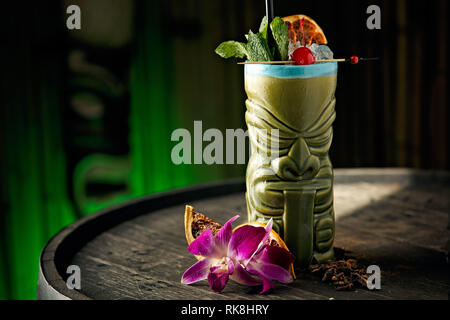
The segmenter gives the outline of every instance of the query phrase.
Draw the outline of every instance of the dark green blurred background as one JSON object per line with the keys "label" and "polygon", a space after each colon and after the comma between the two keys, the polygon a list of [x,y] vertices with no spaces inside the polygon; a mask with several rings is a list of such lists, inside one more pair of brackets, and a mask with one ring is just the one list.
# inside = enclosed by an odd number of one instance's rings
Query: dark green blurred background
{"label": "dark green blurred background", "polygon": [[[246,128],[244,120],[245,98],[242,66],[214,55],[214,49],[221,41],[232,39],[243,41],[249,29],[256,30],[265,11],[264,0],[191,0],[175,1],[76,0],[53,2],[16,2],[3,8],[1,22],[1,81],[0,156],[1,182],[0,215],[0,299],[35,299],[39,255],[46,242],[60,229],[83,216],[115,203],[152,193],[183,186],[245,175],[245,165],[174,165],[169,157],[174,143],[169,138],[175,128],[186,128],[192,132],[194,120],[203,120],[203,129]],[[321,26],[336,57],[348,57],[354,54],[365,57],[380,57],[380,61],[349,65],[339,64],[335,129],[331,157],[335,167],[384,166],[449,169],[449,130],[446,124],[449,86],[447,79],[448,4],[445,0],[415,1],[275,1],[275,14],[281,16],[303,13],[313,17]],[[82,30],[69,31],[66,27],[66,7],[71,4],[80,5]],[[366,8],[372,4],[380,5],[382,15],[382,30],[366,29]]]}

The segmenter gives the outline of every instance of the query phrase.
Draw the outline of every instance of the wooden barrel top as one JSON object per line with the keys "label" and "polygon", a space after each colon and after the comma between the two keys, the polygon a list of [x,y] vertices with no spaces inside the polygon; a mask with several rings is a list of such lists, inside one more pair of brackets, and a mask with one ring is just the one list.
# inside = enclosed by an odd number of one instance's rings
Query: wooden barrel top
{"label": "wooden barrel top", "polygon": [[[324,299],[447,299],[450,287],[448,281],[449,218],[450,208],[450,172],[422,171],[403,169],[335,169],[334,187],[336,225],[335,246],[337,254],[345,258],[352,257],[369,264],[377,264],[381,270],[381,290],[358,289],[353,291],[336,291],[332,285],[309,273],[298,273],[295,281],[289,285],[278,283],[270,295],[262,295],[230,280],[222,294],[212,293],[206,280],[192,285],[180,284],[181,274],[197,260],[186,250],[183,220],[185,203],[221,223],[237,213],[242,216],[236,223],[246,221],[246,208],[244,196],[245,184],[243,179],[185,188],[148,196],[88,216],[68,226],[49,241],[41,254],[37,298],[43,299]],[[81,270],[81,290],[70,290],[66,285],[66,270],[69,265],[78,265]]]}

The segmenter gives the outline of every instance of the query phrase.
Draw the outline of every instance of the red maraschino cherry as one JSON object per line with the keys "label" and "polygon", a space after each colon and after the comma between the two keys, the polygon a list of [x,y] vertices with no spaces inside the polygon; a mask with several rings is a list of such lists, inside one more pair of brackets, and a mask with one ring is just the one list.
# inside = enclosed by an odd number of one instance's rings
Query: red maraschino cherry
{"label": "red maraschino cherry", "polygon": [[314,64],[316,60],[310,49],[306,47],[299,47],[299,48],[295,50],[291,56],[292,59],[299,65],[307,65]]}
{"label": "red maraschino cherry", "polygon": [[350,57],[350,60],[351,64],[357,64],[359,62],[359,58],[358,57],[353,55],[353,56]]}

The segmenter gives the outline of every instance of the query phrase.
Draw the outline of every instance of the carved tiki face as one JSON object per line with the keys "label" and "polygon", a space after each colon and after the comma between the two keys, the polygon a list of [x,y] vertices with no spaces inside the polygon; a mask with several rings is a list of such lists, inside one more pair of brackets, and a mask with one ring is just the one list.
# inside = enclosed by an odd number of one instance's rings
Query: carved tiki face
{"label": "carved tiki face", "polygon": [[[286,215],[295,216],[299,213],[286,211],[311,211],[311,235],[316,259],[331,248],[334,235],[333,197],[332,188],[333,172],[328,153],[332,140],[332,124],[335,118],[335,99],[336,75],[332,73],[324,76],[285,76],[281,69],[281,77],[274,77],[266,72],[246,70],[245,79],[245,88],[248,98],[246,102],[247,111],[246,116],[252,152],[247,169],[246,181],[247,187],[247,201],[249,220],[265,222],[272,217],[274,221],[274,227],[281,236],[286,235]],[[288,194],[295,194],[310,193],[308,201],[312,202],[308,209],[306,203],[300,203],[297,209],[287,209],[286,198]],[[297,202],[305,202],[308,197],[304,197]],[[286,68],[295,66],[276,66]],[[300,222],[288,222],[292,224]]]}

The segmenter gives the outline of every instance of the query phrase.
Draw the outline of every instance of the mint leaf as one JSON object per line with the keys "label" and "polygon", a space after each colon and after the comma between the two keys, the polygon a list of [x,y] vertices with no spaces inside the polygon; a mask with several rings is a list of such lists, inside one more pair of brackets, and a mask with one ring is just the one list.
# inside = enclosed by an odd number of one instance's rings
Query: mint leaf
{"label": "mint leaf", "polygon": [[288,28],[284,21],[279,17],[275,17],[271,23],[270,26],[274,40],[275,40],[276,55],[283,61],[288,59],[288,51],[289,43],[288,32]]}
{"label": "mint leaf", "polygon": [[250,61],[271,61],[273,58],[268,45],[267,41],[260,32],[255,34],[250,30],[248,34],[248,42],[247,46],[248,52],[248,56],[247,56]]}
{"label": "mint leaf", "polygon": [[268,19],[267,16],[264,16],[261,22],[259,29],[259,33],[261,33],[263,37],[263,38],[267,40],[268,23]]}
{"label": "mint leaf", "polygon": [[235,41],[225,41],[227,42],[222,42],[215,50],[216,53],[220,56],[224,58],[232,58],[230,57],[243,58],[247,56],[248,56],[247,44]]}
{"label": "mint leaf", "polygon": [[229,58],[233,57],[240,58],[246,58],[250,61],[263,61],[284,60],[288,60],[288,49],[289,45],[288,32],[288,27],[281,18],[277,17],[270,23],[270,29],[272,33],[272,37],[269,33],[269,25],[267,16],[264,16],[259,27],[259,32],[255,34],[251,30],[245,36],[247,40],[247,44],[236,41],[227,41],[220,44],[215,51],[218,55],[224,58]]}

